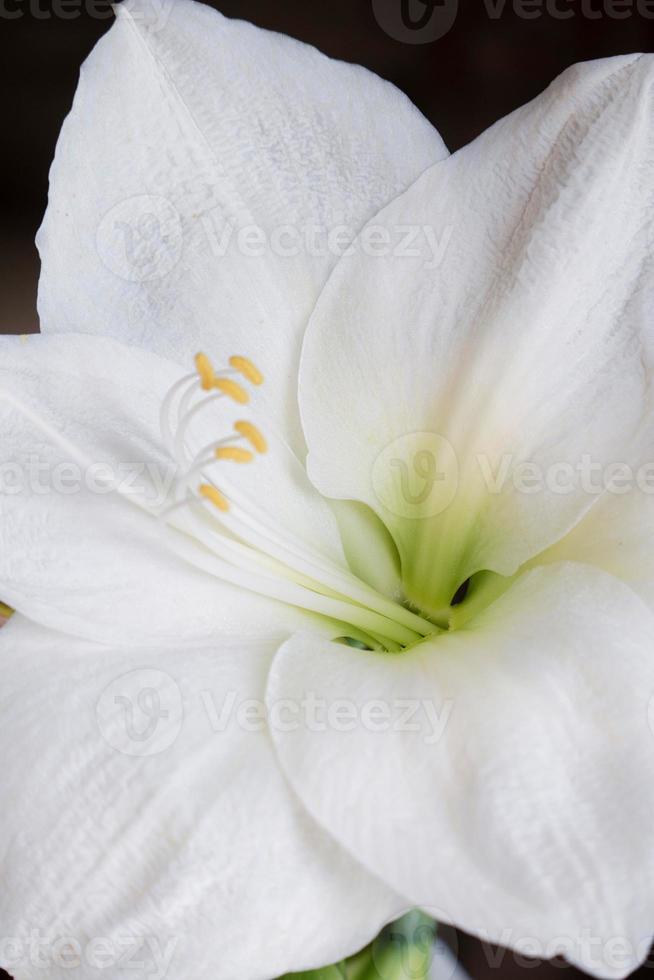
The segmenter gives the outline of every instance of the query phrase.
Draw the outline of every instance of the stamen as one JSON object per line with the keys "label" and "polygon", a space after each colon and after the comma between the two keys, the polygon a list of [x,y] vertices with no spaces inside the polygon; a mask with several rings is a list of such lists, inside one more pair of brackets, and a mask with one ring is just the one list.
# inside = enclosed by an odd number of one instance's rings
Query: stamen
{"label": "stamen", "polygon": [[248,450],[234,446],[224,446],[216,449],[214,455],[217,460],[230,460],[237,463],[250,463],[254,458],[254,454]]}
{"label": "stamen", "polygon": [[[269,445],[261,432],[251,421],[239,420],[233,426],[234,436],[215,440],[189,458],[186,445],[186,433],[192,419],[225,396],[247,401],[247,394],[240,384],[225,376],[225,371],[214,373],[213,387],[221,394],[206,396],[193,405],[191,391],[183,398],[175,441],[176,459],[184,471],[178,487],[186,496],[161,517],[166,521],[181,509],[192,526],[185,529],[217,557],[221,557],[244,570],[265,569],[276,578],[295,583],[311,608],[330,597],[344,602],[349,610],[348,623],[354,625],[365,616],[369,636],[398,640],[398,631],[402,632],[404,643],[432,631],[433,627],[392,600],[378,594],[346,570],[336,565],[295,537],[289,528],[280,529],[277,520],[269,518],[242,490],[231,490],[228,498],[209,474],[212,465],[224,459],[239,463],[252,462],[253,454],[246,449],[233,445],[234,438],[243,438],[258,453],[266,453]],[[213,525],[202,523],[197,509],[201,500],[210,502],[221,515],[205,512],[204,521],[217,522]],[[383,629],[374,628],[370,616],[385,624]],[[232,371],[245,359],[229,359]],[[256,378],[263,378],[257,371]]]}
{"label": "stamen", "polygon": [[[432,624],[370,588],[339,563],[323,555],[289,527],[281,526],[277,516],[263,509],[240,488],[228,487],[226,494],[214,484],[211,468],[220,461],[253,462],[254,452],[233,444],[242,438],[258,453],[267,452],[267,440],[253,423],[241,419],[198,452],[186,442],[190,425],[199,413],[216,408],[227,395],[242,403],[248,400],[247,392],[236,382],[225,376],[229,371],[216,374],[207,356],[199,353],[196,360],[197,373],[179,379],[164,398],[161,410],[161,432],[178,468],[178,480],[163,507],[149,507],[145,493],[134,495],[112,478],[106,479],[107,489],[121,496],[159,522],[160,530],[171,549],[186,561],[226,582],[315,613],[330,620],[343,635],[358,638],[369,645],[391,650],[407,646],[435,630]],[[94,465],[91,458],[14,396],[0,388],[0,396],[38,427],[50,442],[83,467]],[[254,368],[246,359],[231,359],[231,371],[243,362]],[[255,384],[264,379],[257,373],[245,376]]]}
{"label": "stamen", "polygon": [[185,404],[191,394],[197,390],[198,384],[197,376],[195,373],[182,378],[172,386],[164,399],[160,412],[160,424],[163,440],[167,448],[172,452],[174,443],[172,427],[173,406],[175,401],[185,389],[185,393],[182,399],[182,404]]}
{"label": "stamen", "polygon": [[264,380],[262,373],[258,369],[249,359],[241,356],[232,356],[229,361],[230,366],[243,375],[248,381],[257,386],[262,384]]}
{"label": "stamen", "polygon": [[12,616],[14,611],[11,607],[0,601],[0,619],[8,619]]}
{"label": "stamen", "polygon": [[229,503],[225,496],[214,487],[208,484],[201,484],[198,489],[198,491],[202,497],[212,503],[216,508],[222,512],[227,512],[229,509]]}
{"label": "stamen", "polygon": [[215,378],[213,382],[213,387],[234,400],[239,403],[244,404],[249,403],[249,395],[241,385],[231,379],[225,378]]}
{"label": "stamen", "polygon": [[247,421],[237,421],[234,425],[234,429],[249,442],[258,453],[265,454],[268,449],[267,441],[255,425]]}
{"label": "stamen", "polygon": [[185,466],[187,461],[186,448],[186,435],[189,427],[194,418],[214,403],[220,401],[224,396],[220,394],[208,396],[195,404],[192,408],[188,408],[185,413],[178,418],[177,430],[174,436],[173,447],[173,455],[177,463],[181,466]]}
{"label": "stamen", "polygon": [[195,358],[195,363],[198,374],[200,378],[203,390],[208,391],[213,388],[216,380],[214,371],[210,359],[204,353],[198,353]]}

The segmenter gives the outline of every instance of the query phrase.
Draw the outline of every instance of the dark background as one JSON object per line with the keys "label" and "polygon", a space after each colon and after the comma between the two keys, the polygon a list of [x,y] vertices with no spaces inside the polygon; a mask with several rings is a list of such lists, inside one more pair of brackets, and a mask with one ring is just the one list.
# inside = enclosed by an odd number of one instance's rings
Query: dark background
{"label": "dark background", "polygon": [[[503,7],[483,0],[460,0],[457,18],[445,36],[426,44],[409,44],[386,33],[374,15],[373,0],[216,0],[212,3],[228,16],[237,16],[308,41],[334,57],[361,63],[401,87],[440,131],[451,151],[463,146],[499,117],[537,95],[559,72],[576,61],[654,48],[654,22],[627,0],[557,0],[559,11],[574,13],[566,20],[531,5],[529,20],[508,0]],[[38,260],[33,240],[46,204],[48,170],[58,132],[73,97],[80,63],[111,22],[109,7],[96,0],[69,1],[64,20],[61,8],[46,0],[0,0],[0,129],[3,139],[0,167],[2,281],[0,317],[0,333],[21,333],[39,329],[35,306]],[[504,957],[461,934],[457,938],[460,958],[474,980],[491,977],[507,980],[526,975],[538,980],[549,977],[578,977],[582,974],[561,964],[524,964],[509,953]],[[427,12],[420,0],[412,0],[416,17]],[[653,961],[637,974],[654,978]],[[401,0],[377,0],[391,8],[398,8]],[[654,19],[654,3],[648,9]]]}

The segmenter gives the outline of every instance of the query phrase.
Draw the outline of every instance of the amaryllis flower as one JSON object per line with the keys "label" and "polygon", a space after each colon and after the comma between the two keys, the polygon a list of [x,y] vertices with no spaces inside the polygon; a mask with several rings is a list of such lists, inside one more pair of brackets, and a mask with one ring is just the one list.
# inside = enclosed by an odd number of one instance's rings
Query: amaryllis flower
{"label": "amaryllis flower", "polygon": [[654,743],[647,716],[654,689],[654,542],[652,536],[652,349],[653,61],[631,55],[570,68],[541,96],[450,158],[429,123],[392,87],[362,70],[182,0],[162,18],[132,3],[87,61],[53,166],[49,207],[42,230],[41,337],[1,340],[0,597],[17,611],[1,633],[3,798],[0,838],[3,963],[18,980],[79,975],[117,979],[136,961],[143,976],[263,979],[336,962],[367,944],[384,924],[411,906],[497,942],[543,956],[563,955],[597,977],[624,977],[645,957],[654,928]]}

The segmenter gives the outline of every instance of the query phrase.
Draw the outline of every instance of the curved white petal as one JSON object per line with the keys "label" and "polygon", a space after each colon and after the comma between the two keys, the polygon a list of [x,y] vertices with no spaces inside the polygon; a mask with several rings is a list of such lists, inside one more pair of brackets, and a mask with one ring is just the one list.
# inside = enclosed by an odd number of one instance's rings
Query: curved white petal
{"label": "curved white petal", "polygon": [[118,20],[85,63],[73,109],[62,130],[51,175],[50,204],[38,239],[43,265],[38,306],[43,330],[91,332],[114,336],[184,362],[198,348],[219,346],[225,356],[244,350],[259,361],[272,382],[265,395],[266,404],[290,439],[299,439],[295,386],[300,338],[320,290],[341,251],[368,218],[447,152],[438,134],[398,90],[360,67],[335,62],[298,41],[225,18],[207,6],[182,0],[157,5],[135,0],[117,7]]}
{"label": "curved white petal", "polygon": [[380,255],[361,247],[338,266],[320,300],[306,335],[300,378],[301,411],[309,448],[309,472],[317,486],[329,496],[358,499],[375,508],[394,534],[401,553],[409,598],[427,610],[448,603],[457,587],[476,570],[488,568],[507,575],[570,528],[594,499],[582,490],[576,466],[585,454],[601,465],[619,458],[648,407],[652,360],[652,242],[654,238],[654,127],[652,123],[653,56],[627,56],[570,68],[537,100],[497,124],[475,142],[429,171],[373,221],[395,246]]}
{"label": "curved white petal", "polygon": [[[305,621],[305,614],[193,568],[170,550],[165,527],[135,504],[137,499],[159,512],[172,492],[178,472],[160,434],[160,409],[167,390],[181,376],[179,367],[143,350],[125,347],[110,339],[70,335],[58,337],[3,338],[0,348],[0,597],[29,617],[48,626],[107,643],[136,642],[147,644],[216,637],[223,634],[285,636]],[[298,539],[309,542],[344,568],[338,529],[327,505],[308,482],[300,463],[267,432],[271,452],[246,466],[224,463],[232,484],[246,489],[279,529],[289,528]],[[196,437],[202,446],[231,433],[233,410],[222,400],[199,417]],[[52,438],[22,412],[25,408],[53,430]],[[240,414],[252,418],[250,405],[238,406]],[[122,494],[109,492],[110,485],[121,486]],[[60,446],[57,435],[72,445]]]}
{"label": "curved white petal", "polygon": [[83,977],[119,980],[140,961],[139,977],[185,976],[200,980],[257,980],[333,962],[365,945],[402,904],[394,895],[353,861],[303,812],[278,768],[262,711],[266,675],[275,649],[270,643],[232,643],[145,654],[132,646],[118,650],[51,633],[17,616],[0,633],[3,802],[0,830],[1,893],[0,916],[3,924],[2,965],[18,980],[64,980],[77,954]]}
{"label": "curved white petal", "polygon": [[272,668],[267,698],[270,706],[283,698],[299,704],[311,694],[322,706],[321,724],[300,722],[294,731],[273,730],[282,766],[309,811],[360,860],[421,907],[440,910],[440,918],[493,941],[542,957],[559,953],[598,977],[625,977],[647,954],[654,929],[654,737],[651,727],[654,690],[653,615],[633,592],[613,577],[582,565],[562,563],[526,573],[496,602],[462,630],[437,636],[400,655],[380,655],[324,643],[321,650],[306,636],[296,636],[282,647]]}
{"label": "curved white petal", "polygon": [[605,471],[588,472],[587,476],[589,489],[596,495],[595,503],[579,523],[559,541],[534,560],[534,564],[571,560],[587,563],[599,567],[629,584],[650,607],[654,609],[654,462],[651,420],[647,420],[644,436],[645,448],[636,453],[627,453],[623,459]]}
{"label": "curved white petal", "polygon": [[401,575],[397,549],[388,531],[372,510],[356,501],[346,501],[332,500],[331,505],[337,521],[346,558],[349,566],[353,572],[379,592],[399,601],[402,597]]}
{"label": "curved white petal", "polygon": [[601,568],[627,583],[650,607],[654,608],[654,502],[651,497],[635,492],[622,497],[606,494],[571,532],[536,559],[536,563],[558,562],[564,560],[574,560]]}

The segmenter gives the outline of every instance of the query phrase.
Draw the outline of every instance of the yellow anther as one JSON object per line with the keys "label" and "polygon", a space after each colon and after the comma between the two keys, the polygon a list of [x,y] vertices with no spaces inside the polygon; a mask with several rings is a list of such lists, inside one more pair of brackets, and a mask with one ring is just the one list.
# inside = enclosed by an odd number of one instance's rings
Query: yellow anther
{"label": "yellow anther", "polygon": [[208,357],[203,353],[198,353],[195,358],[196,369],[200,378],[203,390],[208,391],[212,389],[216,380],[214,371],[211,363]]}
{"label": "yellow anther", "polygon": [[232,356],[229,361],[230,366],[239,372],[249,381],[255,385],[261,385],[264,380],[263,375],[253,363],[247,358],[240,356]]}
{"label": "yellow anther", "polygon": [[213,383],[213,387],[217,389],[235,401],[245,405],[249,400],[249,395],[241,385],[231,379],[223,378],[216,378]]}
{"label": "yellow anther", "polygon": [[248,450],[234,446],[218,447],[215,452],[216,459],[221,460],[230,460],[237,463],[250,463],[254,458],[253,453]]}
{"label": "yellow anther", "polygon": [[266,440],[257,427],[253,424],[247,421],[239,421],[235,423],[234,428],[240,435],[247,439],[256,451],[262,454],[266,453],[268,448]]}
{"label": "yellow anther", "polygon": [[199,492],[202,497],[212,503],[218,509],[223,512],[227,512],[229,509],[229,503],[223,494],[214,487],[208,484],[203,484],[199,486]]}

